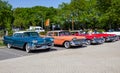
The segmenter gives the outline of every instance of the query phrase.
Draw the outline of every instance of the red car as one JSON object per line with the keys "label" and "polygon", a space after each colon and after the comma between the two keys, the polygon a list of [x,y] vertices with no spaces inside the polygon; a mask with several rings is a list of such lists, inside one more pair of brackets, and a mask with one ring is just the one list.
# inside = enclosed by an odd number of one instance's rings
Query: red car
{"label": "red car", "polygon": [[114,34],[101,33],[98,32],[91,35],[103,37],[106,42],[111,41],[117,41],[119,38]]}
{"label": "red car", "polygon": [[79,31],[72,31],[70,32],[74,34],[72,35],[79,36],[85,36],[88,42],[87,44],[99,44],[104,43],[104,38],[100,36],[86,33],[86,32],[81,31],[77,30]]}

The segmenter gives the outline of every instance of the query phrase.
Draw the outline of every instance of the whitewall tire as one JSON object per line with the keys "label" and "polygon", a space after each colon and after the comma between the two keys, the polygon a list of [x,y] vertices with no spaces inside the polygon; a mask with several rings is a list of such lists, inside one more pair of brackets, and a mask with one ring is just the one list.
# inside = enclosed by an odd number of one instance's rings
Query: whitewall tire
{"label": "whitewall tire", "polygon": [[64,47],[66,48],[70,48],[70,42],[66,41],[65,43],[64,41]]}
{"label": "whitewall tire", "polygon": [[11,44],[8,43],[7,46],[8,50],[9,49],[11,48]]}

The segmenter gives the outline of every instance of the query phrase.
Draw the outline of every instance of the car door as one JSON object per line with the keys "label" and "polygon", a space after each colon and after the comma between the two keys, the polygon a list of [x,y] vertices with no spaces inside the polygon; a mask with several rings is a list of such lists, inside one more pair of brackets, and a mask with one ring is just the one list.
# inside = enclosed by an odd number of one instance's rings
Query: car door
{"label": "car door", "polygon": [[61,36],[60,37],[59,32],[54,32],[54,37],[53,35],[54,39],[54,44],[60,45],[64,45],[63,44],[65,40],[64,41],[63,36]]}
{"label": "car door", "polygon": [[13,44],[13,46],[17,47],[18,46],[18,42],[17,39],[19,35],[18,33],[15,33],[12,38]]}
{"label": "car door", "polygon": [[13,39],[14,43],[14,45],[17,47],[22,48],[24,43],[22,33],[16,33],[14,37],[14,41]]}

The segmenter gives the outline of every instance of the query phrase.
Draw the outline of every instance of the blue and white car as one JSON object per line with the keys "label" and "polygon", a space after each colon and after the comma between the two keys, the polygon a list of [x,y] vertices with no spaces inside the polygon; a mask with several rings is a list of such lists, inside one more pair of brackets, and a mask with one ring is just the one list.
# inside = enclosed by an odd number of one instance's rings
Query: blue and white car
{"label": "blue and white car", "polygon": [[50,48],[54,45],[54,41],[53,43],[54,39],[53,38],[47,37],[46,38],[40,37],[38,33],[37,32],[25,31],[18,31],[20,32],[16,32],[11,36],[4,36],[3,40],[4,44],[6,44],[8,48],[15,47],[22,48],[20,49],[24,49],[27,51],[25,52],[30,52],[32,50],[37,50],[41,49],[50,50]]}

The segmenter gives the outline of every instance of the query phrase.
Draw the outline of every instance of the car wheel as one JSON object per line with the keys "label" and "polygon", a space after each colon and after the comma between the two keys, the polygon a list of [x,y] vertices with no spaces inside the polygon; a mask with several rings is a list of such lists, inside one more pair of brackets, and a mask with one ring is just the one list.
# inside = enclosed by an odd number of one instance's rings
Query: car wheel
{"label": "car wheel", "polygon": [[91,41],[89,40],[87,40],[87,45],[90,45],[91,43]]}
{"label": "car wheel", "polygon": [[70,42],[66,41],[65,43],[64,41],[64,47],[66,48],[70,48]]}
{"label": "car wheel", "polygon": [[25,47],[26,52],[29,53],[30,51],[30,49],[29,44],[26,44]]}
{"label": "car wheel", "polygon": [[7,48],[11,49],[9,48],[11,48],[11,44],[8,43],[7,46]]}
{"label": "car wheel", "polygon": [[104,43],[105,42],[105,38],[102,38],[102,42]]}

